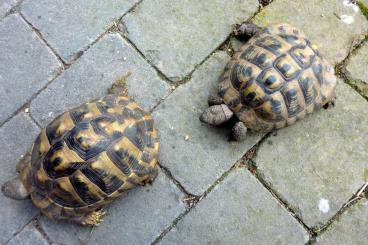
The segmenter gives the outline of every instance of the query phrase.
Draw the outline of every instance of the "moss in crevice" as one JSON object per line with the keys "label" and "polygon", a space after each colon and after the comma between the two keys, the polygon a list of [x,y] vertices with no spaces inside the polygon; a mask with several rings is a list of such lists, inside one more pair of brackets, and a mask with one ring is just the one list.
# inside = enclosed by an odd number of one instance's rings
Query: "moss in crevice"
{"label": "moss in crevice", "polygon": [[362,96],[368,100],[368,84],[367,84],[362,81],[358,80],[347,80],[346,82],[362,95]]}
{"label": "moss in crevice", "polygon": [[368,6],[367,6],[361,1],[357,1],[357,5],[358,5],[361,11],[368,21]]}
{"label": "moss in crevice", "polygon": [[109,94],[121,95],[126,96],[128,95],[128,87],[126,82],[128,77],[132,74],[131,73],[130,71],[120,77],[114,81],[111,87],[108,91]]}

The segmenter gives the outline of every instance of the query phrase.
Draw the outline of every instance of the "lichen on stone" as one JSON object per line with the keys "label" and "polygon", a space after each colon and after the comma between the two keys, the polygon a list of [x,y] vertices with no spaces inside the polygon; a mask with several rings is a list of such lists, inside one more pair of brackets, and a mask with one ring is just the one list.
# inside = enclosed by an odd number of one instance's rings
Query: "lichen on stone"
{"label": "lichen on stone", "polygon": [[121,95],[128,95],[128,87],[126,82],[127,78],[131,75],[131,72],[130,71],[125,74],[121,76],[113,82],[112,86],[111,87],[108,91],[110,94]]}

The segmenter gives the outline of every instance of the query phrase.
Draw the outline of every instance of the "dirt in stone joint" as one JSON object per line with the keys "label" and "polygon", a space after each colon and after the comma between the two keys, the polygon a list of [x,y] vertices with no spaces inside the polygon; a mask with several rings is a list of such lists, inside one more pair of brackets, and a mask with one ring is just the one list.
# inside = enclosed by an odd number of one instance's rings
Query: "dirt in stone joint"
{"label": "dirt in stone joint", "polygon": [[273,0],[259,0],[259,2],[262,6],[266,6],[270,4]]}

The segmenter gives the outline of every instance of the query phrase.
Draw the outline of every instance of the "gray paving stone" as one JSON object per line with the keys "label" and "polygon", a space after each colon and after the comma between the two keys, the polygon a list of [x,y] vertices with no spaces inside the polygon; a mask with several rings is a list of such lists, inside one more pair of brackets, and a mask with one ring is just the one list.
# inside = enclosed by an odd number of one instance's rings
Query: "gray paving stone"
{"label": "gray paving stone", "polygon": [[[26,114],[22,113],[17,115],[0,128],[0,185],[12,177],[16,176],[15,165],[21,157],[31,146],[39,131],[37,127]],[[0,205],[2,208],[0,219],[1,226],[0,227],[0,245],[11,238],[13,234],[17,232],[23,226],[33,217],[39,212],[36,209],[30,201],[16,201],[7,198],[0,193]]]}
{"label": "gray paving stone", "polygon": [[72,108],[81,104],[100,97],[106,95],[108,89],[116,79],[122,76],[127,76],[126,81],[129,91],[130,96],[134,99],[146,109],[151,109],[167,94],[170,89],[167,83],[160,79],[154,69],[122,38],[117,34],[111,34],[104,37],[90,49],[84,55],[34,99],[31,104],[31,111],[33,116],[41,125],[45,126],[53,118],[64,111]]}
{"label": "gray paving stone", "polygon": [[[75,245],[87,244],[89,238],[91,233],[91,228],[78,226],[66,221],[58,220],[51,220],[44,216],[40,217],[40,225],[52,242],[56,244]],[[94,228],[97,229],[99,228]]]}
{"label": "gray paving stone", "polygon": [[368,43],[366,43],[359,49],[358,49],[356,53],[351,57],[347,66],[347,69],[350,74],[352,78],[361,80],[362,81],[367,84],[368,84],[368,69],[367,71],[368,63]]}
{"label": "gray paving stone", "polygon": [[1,0],[0,3],[0,18],[4,17],[18,2],[18,0]]}
{"label": "gray paving stone", "polygon": [[18,234],[7,243],[7,245],[48,245],[47,241],[42,235],[34,226],[35,225],[32,224],[28,225]]}
{"label": "gray paving stone", "polygon": [[308,241],[309,236],[305,229],[293,218],[255,178],[244,168],[234,171],[189,213],[163,238],[162,244],[304,244]]}
{"label": "gray paving stone", "polygon": [[[208,107],[207,100],[209,93],[215,90],[218,78],[222,73],[225,66],[229,59],[225,52],[218,52],[209,58],[193,75],[191,81],[179,87],[162,103],[158,106],[154,112],[155,122],[160,134],[161,149],[160,156],[160,162],[169,169],[176,179],[190,192],[194,194],[200,195],[227,170],[249,149],[260,139],[261,135],[252,133],[249,134],[247,139],[243,143],[228,142],[229,131],[232,127],[222,128],[218,128],[203,124],[199,121],[199,117],[203,110]],[[188,136],[187,141],[185,136]]]}
{"label": "gray paving stone", "polygon": [[112,0],[98,1],[100,0],[86,1],[60,0],[51,2],[47,0],[26,0],[21,6],[21,11],[25,16],[42,34],[47,41],[56,51],[60,55],[64,61],[69,62],[75,58],[82,49],[86,47],[99,37],[114,21],[128,11],[138,0],[128,0],[124,1]]}
{"label": "gray paving stone", "polygon": [[128,14],[123,18],[123,22],[126,28],[127,35],[144,54],[149,59],[165,74],[172,80],[181,80],[225,40],[231,31],[233,24],[242,22],[256,12],[259,5],[257,0],[230,0],[226,1],[218,0],[204,0],[200,1],[190,0],[179,1],[165,0],[152,0],[150,1],[144,1],[136,8],[134,12]]}
{"label": "gray paving stone", "polygon": [[[352,7],[343,5],[344,1],[328,0],[323,1],[317,0],[312,0],[308,1],[300,0],[291,1],[287,0],[277,0],[267,7],[255,17],[254,22],[263,26],[275,23],[287,22],[303,30],[320,49],[323,55],[333,63],[337,63],[343,60],[347,55],[354,40],[357,41],[363,39],[368,30],[368,23],[366,19],[359,10],[356,13]],[[354,23],[348,24],[338,18],[343,15],[350,16],[354,19]]]}
{"label": "gray paving stone", "polygon": [[160,171],[159,175],[152,186],[134,189],[125,196],[120,199],[115,201],[107,210],[107,214],[102,225],[93,231],[89,244],[109,244],[113,245],[118,244],[149,244],[167,227],[172,223],[175,218],[185,210],[185,206],[182,201],[183,195],[171,181]]}
{"label": "gray paving stone", "polygon": [[367,231],[368,223],[368,200],[363,200],[351,208],[350,208],[337,220],[331,225],[327,231],[317,238],[317,244],[324,245],[347,244],[362,245],[366,245],[368,241],[368,235]]}
{"label": "gray paving stone", "polygon": [[0,105],[0,125],[13,113],[23,105],[32,95],[43,87],[47,82],[53,78],[60,67],[60,64],[48,48],[28,26],[19,15],[11,15],[0,21]]}
{"label": "gray paving stone", "polygon": [[358,189],[364,182],[363,175],[364,169],[368,167],[368,154],[367,150],[368,142],[368,105],[366,101],[347,85],[340,81],[337,90],[337,103],[335,108],[318,111],[292,126],[278,131],[277,136],[270,136],[260,147],[255,162],[258,168],[258,172],[272,188],[282,196],[297,212],[306,224],[311,227],[322,224],[329,220]]}

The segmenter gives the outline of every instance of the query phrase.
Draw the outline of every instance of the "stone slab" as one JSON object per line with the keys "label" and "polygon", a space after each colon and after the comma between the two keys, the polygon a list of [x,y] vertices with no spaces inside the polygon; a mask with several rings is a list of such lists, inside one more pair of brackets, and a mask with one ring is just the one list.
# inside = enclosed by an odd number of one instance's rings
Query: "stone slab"
{"label": "stone slab", "polygon": [[[303,30],[307,35],[319,48],[322,54],[330,61],[335,64],[342,61],[348,54],[352,45],[363,39],[368,30],[368,23],[366,19],[356,7],[346,6],[343,1],[329,0],[319,1],[321,0],[297,0],[293,1],[285,0],[279,0],[274,2],[265,8],[254,18],[254,22],[262,26],[266,26],[272,24],[286,22],[291,24]],[[349,24],[341,19],[345,14],[347,19],[353,18],[353,22]]]}
{"label": "stone slab", "polygon": [[114,202],[107,210],[107,214],[104,218],[104,223],[97,229],[93,230],[89,244],[108,244],[112,245],[125,244],[151,244],[160,234],[167,227],[185,210],[185,206],[182,200],[184,196],[174,184],[160,171],[159,175],[152,185],[142,188],[138,188],[131,191],[124,197]]}
{"label": "stone slab", "polygon": [[139,0],[127,0],[123,1],[115,0],[107,0],[103,1],[97,0],[84,1],[64,0],[53,1],[43,0],[34,1],[30,0],[25,0],[21,7],[21,11],[24,15],[42,34],[47,41],[56,51],[60,55],[64,61],[68,63],[78,56],[78,52],[85,48],[98,38],[109,27],[113,24],[113,22],[129,10]]}
{"label": "stone slab", "polygon": [[[40,224],[43,230],[47,235],[50,240],[55,244],[76,245],[87,244],[89,238],[92,231],[90,227],[84,227],[60,220],[49,219],[42,215],[39,220],[40,220]],[[94,228],[97,229],[99,228]]]}
{"label": "stone slab", "polygon": [[123,76],[126,77],[125,81],[128,87],[130,96],[138,102],[141,106],[147,110],[152,109],[162,98],[166,96],[170,89],[169,85],[159,78],[155,70],[118,34],[110,34],[105,36],[90,49],[85,54],[66,71],[36,97],[31,104],[31,112],[34,118],[43,126],[47,125],[54,117],[67,110],[94,99],[104,96],[114,81]]}
{"label": "stone slab", "polygon": [[160,133],[161,150],[160,155],[160,162],[169,169],[175,178],[192,194],[200,195],[208,188],[227,170],[251,148],[262,137],[259,134],[249,133],[248,138],[242,143],[228,142],[231,127],[226,127],[218,128],[207,125],[199,121],[199,116],[208,106],[207,99],[210,92],[214,92],[217,85],[217,80],[222,73],[226,64],[229,60],[229,56],[223,51],[214,54],[200,67],[195,71],[190,81],[183,85],[178,87],[165,101],[158,106],[154,112],[155,123]]}
{"label": "stone slab", "polygon": [[[20,113],[4,124],[0,129],[0,185],[16,175],[16,164],[21,157],[31,146],[39,131],[38,127],[30,120],[29,116],[23,113]],[[12,237],[14,233],[18,232],[27,222],[35,216],[38,212],[31,202],[30,200],[24,201],[16,201],[7,198],[0,193],[0,205],[2,208],[0,218],[0,222],[2,225],[0,227],[0,244],[3,244]]]}
{"label": "stone slab", "polygon": [[245,168],[237,169],[231,173],[206,197],[185,216],[177,224],[162,240],[162,244],[306,244],[310,237],[306,231],[277,201]]}
{"label": "stone slab", "polygon": [[257,0],[230,0],[226,1],[218,0],[204,0],[200,1],[190,0],[153,0],[149,1],[144,1],[132,12],[126,15],[123,19],[123,23],[128,37],[148,59],[168,77],[175,81],[181,80],[189,73],[224,41],[232,30],[232,25],[243,21],[249,18],[257,11],[259,4]]}
{"label": "stone slab", "polygon": [[4,17],[18,2],[18,0],[1,0],[0,5],[0,19]]}
{"label": "stone slab", "polygon": [[31,225],[28,225],[18,234],[7,243],[7,245],[47,245],[49,244],[39,231],[35,228],[33,224],[29,224]]}
{"label": "stone slab", "polygon": [[336,106],[327,110],[322,109],[308,116],[294,125],[278,131],[277,136],[271,135],[259,148],[258,153],[254,161],[258,167],[257,171],[264,179],[298,214],[309,227],[313,227],[324,224],[342,207],[361,186],[364,182],[363,175],[364,169],[368,167],[368,112],[367,101],[347,85],[340,80],[337,89],[337,99]]}
{"label": "stone slab", "polygon": [[52,79],[60,68],[60,64],[56,58],[45,44],[39,38],[19,15],[11,15],[0,21],[0,105],[0,125],[19,108],[30,99],[32,95],[38,91]]}
{"label": "stone slab", "polygon": [[368,240],[368,235],[367,231],[368,223],[368,200],[363,200],[353,206],[349,208],[345,213],[328,228],[321,236],[317,237],[317,244],[324,245],[347,244],[363,245],[367,244]]}
{"label": "stone slab", "polygon": [[362,47],[357,50],[355,54],[353,54],[349,61],[347,66],[347,70],[350,74],[350,76],[354,79],[358,79],[365,83],[366,84],[368,84],[368,69],[367,71],[368,63],[368,43],[365,43]]}

